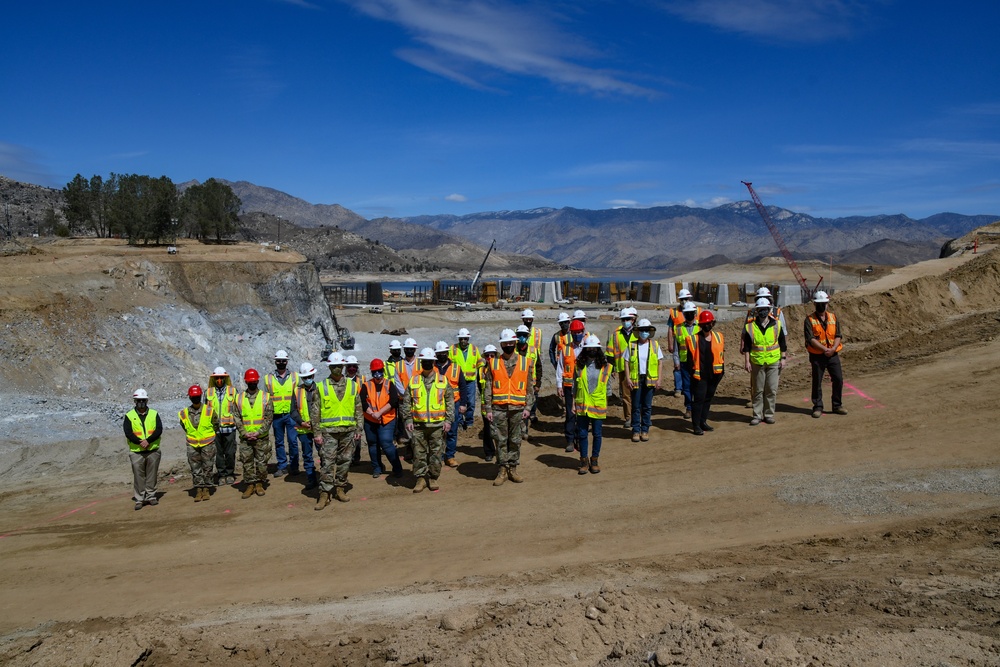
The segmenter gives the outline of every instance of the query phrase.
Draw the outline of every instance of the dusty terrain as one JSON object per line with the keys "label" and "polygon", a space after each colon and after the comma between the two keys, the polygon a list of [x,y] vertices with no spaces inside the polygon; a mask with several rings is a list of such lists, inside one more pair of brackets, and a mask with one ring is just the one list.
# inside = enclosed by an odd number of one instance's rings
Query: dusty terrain
{"label": "dusty terrain", "polygon": [[[650,442],[631,444],[614,408],[606,424],[601,474],[578,476],[575,456],[562,451],[561,419],[547,383],[540,428],[523,447],[523,485],[490,486],[496,468],[483,462],[473,430],[460,435],[458,469],[444,471],[441,492],[413,495],[409,473],[398,484],[371,478],[366,463],[352,470],[352,501],[314,512],[302,478],[275,480],[265,497],[241,500],[235,488],[218,488],[209,503],[192,503],[181,435],[175,427],[165,434],[160,506],[132,511],[130,474],[117,424],[100,414],[56,440],[47,435],[47,404],[10,403],[23,376],[8,367],[4,372],[5,401],[17,409],[0,416],[0,664],[179,665],[210,663],[285,665],[558,665],[1000,665],[1000,449],[995,425],[1000,383],[1000,258],[995,253],[923,264],[909,279],[838,294],[832,307],[842,318],[849,343],[844,353],[847,416],[809,417],[809,376],[799,332],[804,308],[788,309],[793,358],[782,378],[777,425],[748,428],[747,379],[735,352],[737,324],[727,323],[729,362],[713,415],[716,430],[699,439],[689,434],[680,399],[657,395]],[[353,330],[408,322],[421,342],[446,335],[465,315],[399,314],[399,321],[359,315]],[[21,285],[22,302],[3,311],[7,327],[45,311]],[[35,350],[22,340],[20,367],[43,369],[45,327]],[[38,255],[0,259],[4,290],[14,276]],[[509,314],[468,322],[483,345]],[[45,396],[70,412],[81,397],[64,387]],[[390,337],[365,333],[359,354],[369,359]],[[120,416],[128,406],[118,392],[99,406]],[[125,365],[129,348],[102,353]],[[608,318],[590,327],[603,335],[614,322]],[[164,384],[165,395],[175,396],[180,380]],[[60,364],[93,364],[87,355]]]}

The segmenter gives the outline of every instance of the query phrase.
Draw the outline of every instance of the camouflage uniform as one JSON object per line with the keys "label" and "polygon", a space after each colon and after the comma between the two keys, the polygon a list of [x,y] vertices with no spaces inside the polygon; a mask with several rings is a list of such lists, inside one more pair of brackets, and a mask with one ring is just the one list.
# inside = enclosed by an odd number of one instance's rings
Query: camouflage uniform
{"label": "camouflage uniform", "polygon": [[[214,442],[200,447],[195,447],[188,444],[186,448],[187,458],[192,474],[192,480],[194,488],[209,488],[215,486],[213,479],[214,475],[216,455],[216,446]],[[197,429],[200,423],[202,407],[206,404],[199,404],[197,409],[192,409],[194,405],[184,409],[193,428]],[[219,427],[219,419],[217,413],[208,405],[209,413],[213,428],[217,431]]]}
{"label": "camouflage uniform", "polygon": [[[413,455],[412,471],[415,477],[436,480],[440,477],[442,466],[442,455],[445,443],[443,427],[444,423],[450,423],[450,419],[455,413],[454,393],[450,387],[444,392],[445,408],[445,421],[434,423],[414,423],[412,416],[412,405],[413,401],[409,387],[403,395],[400,407],[400,418],[408,427],[412,427],[411,444]],[[426,375],[421,375],[424,385],[428,392],[438,374],[436,370]],[[450,428],[457,428],[452,422]]]}
{"label": "camouflage uniform", "polygon": [[[519,465],[520,451],[522,436],[523,412],[529,410],[535,399],[535,387],[532,381],[534,369],[529,368],[529,381],[526,386],[525,407],[515,406],[493,405],[493,380],[490,368],[486,367],[484,403],[487,407],[487,412],[492,412],[493,418],[491,427],[493,440],[496,444],[498,464],[502,467]],[[509,374],[518,362],[518,355],[515,351],[509,358],[501,355],[500,359]]]}
{"label": "camouflage uniform", "polygon": [[[263,483],[267,480],[267,467],[272,451],[269,436],[273,418],[273,407],[269,397],[264,391],[265,403],[263,410],[263,416],[264,422],[257,434],[257,440],[248,440],[247,433],[243,420],[239,399],[242,394],[238,395],[234,411],[235,420],[240,439],[239,452],[243,475],[243,482],[248,484]],[[249,399],[255,400],[258,393],[264,390],[258,389],[252,392],[245,392]]]}
{"label": "camouflage uniform", "polygon": [[[338,426],[330,428],[319,427],[313,431],[323,438],[322,444],[317,443],[320,457],[319,482],[320,493],[331,493],[335,487],[347,487],[348,476],[356,440],[363,432],[363,415],[360,398],[360,391],[355,395],[354,426]],[[325,381],[329,389],[341,397],[347,389],[348,379],[343,375],[336,381],[331,377]]]}

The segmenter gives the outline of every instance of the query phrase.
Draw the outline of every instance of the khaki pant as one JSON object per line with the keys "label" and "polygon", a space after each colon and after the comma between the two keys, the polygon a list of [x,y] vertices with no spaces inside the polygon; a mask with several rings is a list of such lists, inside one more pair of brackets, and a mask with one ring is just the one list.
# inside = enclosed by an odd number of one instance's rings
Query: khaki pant
{"label": "khaki pant", "polygon": [[776,407],[776,397],[779,383],[780,371],[778,364],[755,365],[751,363],[751,385],[753,408],[753,417],[757,419],[773,418]]}
{"label": "khaki pant", "polygon": [[623,420],[626,425],[630,424],[632,420],[632,390],[628,387],[626,383],[628,379],[628,368],[617,372],[618,379],[619,395],[623,404]]}
{"label": "khaki pant", "polygon": [[136,452],[130,451],[129,456],[133,474],[134,492],[134,502],[144,502],[156,498],[156,488],[158,469],[162,452],[158,449]]}
{"label": "khaki pant", "polygon": [[497,460],[500,466],[519,465],[520,449],[522,437],[523,408],[517,407],[511,408],[495,407],[493,411],[492,434],[497,447]]}

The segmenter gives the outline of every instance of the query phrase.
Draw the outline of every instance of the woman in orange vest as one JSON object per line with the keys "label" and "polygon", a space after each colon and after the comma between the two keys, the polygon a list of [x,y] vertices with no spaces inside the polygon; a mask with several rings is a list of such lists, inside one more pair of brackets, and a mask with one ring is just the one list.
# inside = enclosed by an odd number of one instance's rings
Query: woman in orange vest
{"label": "woman in orange vest", "polygon": [[839,353],[843,348],[841,331],[839,322],[834,314],[828,311],[829,295],[823,291],[817,291],[814,296],[815,312],[806,317],[804,324],[805,340],[812,370],[812,388],[813,418],[820,418],[823,413],[822,380],[825,372],[829,372],[832,382],[832,410],[835,414],[846,415],[847,411],[842,405],[843,376]]}
{"label": "woman in orange vest", "polygon": [[386,468],[382,464],[382,453],[389,460],[394,478],[399,478],[404,474],[393,438],[396,426],[396,413],[399,406],[399,395],[394,382],[385,381],[385,366],[383,361],[376,358],[370,364],[371,379],[362,384],[360,398],[364,415],[364,430],[371,462],[373,478],[378,479]]}
{"label": "woman in orange vest", "polygon": [[718,385],[724,374],[724,338],[720,332],[714,332],[715,317],[711,311],[706,310],[698,315],[699,332],[685,339],[687,350],[687,360],[685,364],[691,373],[692,413],[693,434],[700,436],[706,431],[715,430],[707,422],[712,400]]}

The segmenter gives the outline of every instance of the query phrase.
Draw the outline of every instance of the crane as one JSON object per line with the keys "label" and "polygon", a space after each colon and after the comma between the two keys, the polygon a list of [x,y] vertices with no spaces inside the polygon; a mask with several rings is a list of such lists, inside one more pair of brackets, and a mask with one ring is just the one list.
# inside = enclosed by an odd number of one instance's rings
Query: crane
{"label": "crane", "polygon": [[481,265],[476,273],[470,288],[471,298],[476,299],[476,290],[486,263],[496,243],[494,238]]}
{"label": "crane", "polygon": [[814,293],[824,281],[821,275],[815,287],[810,288],[798,267],[775,224],[752,186],[752,182],[741,181],[748,189],[755,205],[788,265],[801,287],[806,298],[811,299]]}

